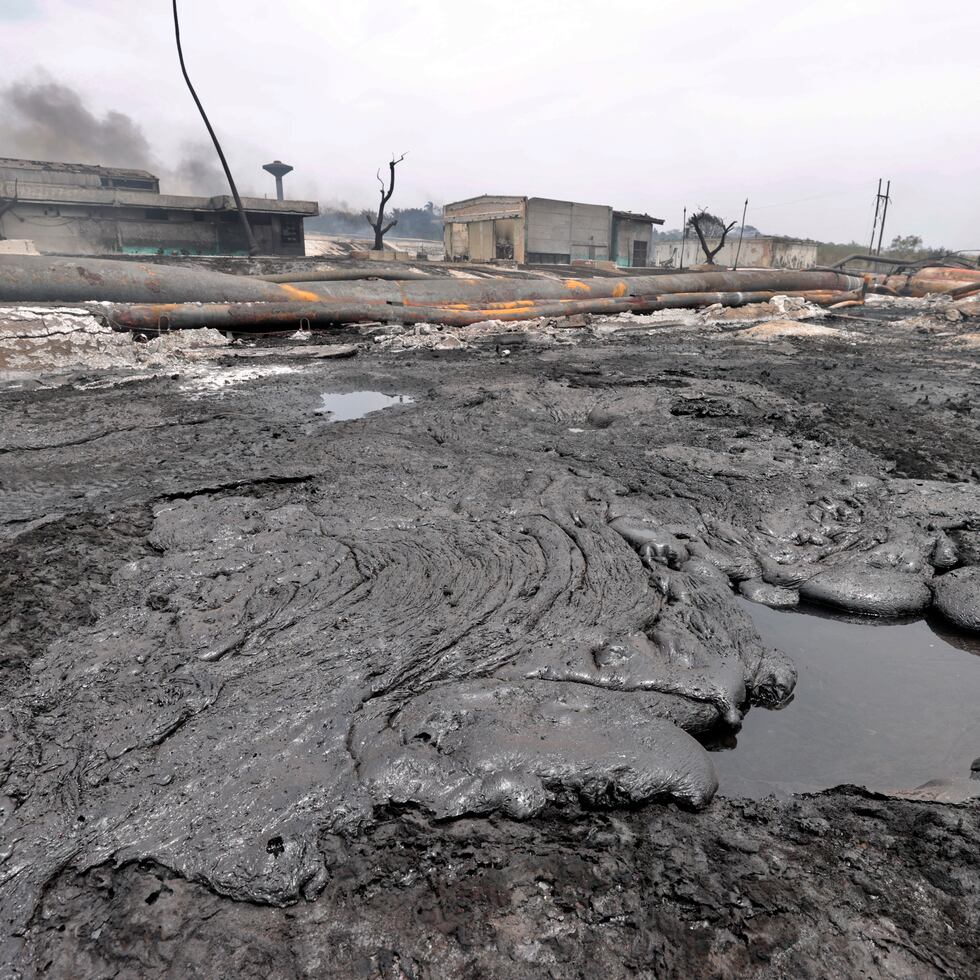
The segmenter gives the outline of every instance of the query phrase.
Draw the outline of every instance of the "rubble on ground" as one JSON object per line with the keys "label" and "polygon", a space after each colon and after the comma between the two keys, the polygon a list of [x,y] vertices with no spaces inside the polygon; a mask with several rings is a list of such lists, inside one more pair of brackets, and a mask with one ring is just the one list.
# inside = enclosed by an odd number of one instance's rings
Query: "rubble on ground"
{"label": "rubble on ground", "polygon": [[9,378],[34,377],[40,374],[64,371],[130,368],[151,369],[172,366],[197,353],[227,347],[231,341],[224,334],[208,328],[163,334],[152,339],[127,332],[116,332],[88,307],[10,307],[0,308],[0,373]]}
{"label": "rubble on ground", "polygon": [[764,340],[787,337],[822,338],[832,338],[839,339],[850,336],[847,331],[821,324],[803,323],[797,320],[777,319],[755,324],[737,333],[740,339]]}

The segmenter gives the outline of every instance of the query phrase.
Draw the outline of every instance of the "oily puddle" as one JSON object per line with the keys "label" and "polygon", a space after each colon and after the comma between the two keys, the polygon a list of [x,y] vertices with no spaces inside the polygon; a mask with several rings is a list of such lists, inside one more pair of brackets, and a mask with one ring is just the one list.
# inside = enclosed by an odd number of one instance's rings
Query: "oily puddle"
{"label": "oily puddle", "polygon": [[366,390],[342,393],[324,393],[321,397],[321,403],[317,410],[317,414],[328,416],[331,422],[343,421],[361,418],[371,413],[400,404],[409,404],[414,402],[413,397],[406,395],[387,395],[382,392]]}
{"label": "oily puddle", "polygon": [[796,664],[799,676],[793,700],[778,712],[755,707],[747,713],[740,733],[713,756],[723,795],[757,797],[817,791],[846,782],[877,790],[908,789],[938,777],[969,777],[971,762],[980,755],[980,639],[954,633],[927,621],[891,622],[833,617],[818,611],[779,612],[757,604],[744,603],[765,643],[783,650]]}

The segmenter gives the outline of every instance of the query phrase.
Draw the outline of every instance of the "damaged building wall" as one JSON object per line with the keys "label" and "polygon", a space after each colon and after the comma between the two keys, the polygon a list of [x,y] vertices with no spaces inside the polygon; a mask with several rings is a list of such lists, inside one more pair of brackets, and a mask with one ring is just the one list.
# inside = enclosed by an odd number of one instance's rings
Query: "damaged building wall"
{"label": "damaged building wall", "polygon": [[[182,253],[209,255],[247,254],[247,248],[237,211],[174,210],[164,208],[96,207],[19,203],[0,218],[0,235],[31,240],[40,251],[50,253],[89,254],[159,254]],[[302,219],[296,216],[247,211],[254,235],[264,255],[305,255]]]}
{"label": "damaged building wall", "polygon": [[483,262],[510,258],[523,263],[566,264],[576,260],[604,261],[615,257],[622,266],[646,265],[651,251],[653,224],[662,224],[663,220],[632,212],[614,212],[609,206],[534,197],[483,195],[446,205],[444,209],[444,243],[447,260]]}
{"label": "damaged building wall", "polygon": [[[755,237],[743,239],[740,250],[737,236],[729,239],[715,257],[715,264],[726,266],[734,265],[737,253],[739,267],[801,269],[811,268],[817,261],[817,244],[813,242],[774,237]],[[706,262],[706,256],[696,237],[692,234],[683,245],[683,264],[681,260],[682,241],[660,241],[654,247],[651,265],[669,268],[689,267]],[[717,244],[717,239],[709,239],[708,244],[712,247]]]}
{"label": "damaged building wall", "polygon": [[[47,171],[37,162],[7,160],[0,160],[0,237],[32,240],[41,252],[77,254],[247,254],[248,249],[233,199],[227,195],[205,197],[159,194],[156,180],[152,174],[91,166],[50,164]],[[305,255],[303,218],[318,214],[317,202],[244,198],[243,203],[261,252],[273,255]]]}
{"label": "damaged building wall", "polygon": [[483,195],[444,206],[444,216],[444,243],[447,260],[486,262],[498,259],[513,259],[519,262],[524,261],[526,199],[522,197]]}
{"label": "damaged building wall", "polygon": [[612,258],[619,267],[645,267],[651,264],[653,248],[653,225],[662,225],[664,220],[647,215],[621,211],[613,211]]}
{"label": "damaged building wall", "polygon": [[612,209],[606,206],[539,198],[530,198],[527,205],[527,263],[566,263],[576,259],[605,260],[609,259]]}

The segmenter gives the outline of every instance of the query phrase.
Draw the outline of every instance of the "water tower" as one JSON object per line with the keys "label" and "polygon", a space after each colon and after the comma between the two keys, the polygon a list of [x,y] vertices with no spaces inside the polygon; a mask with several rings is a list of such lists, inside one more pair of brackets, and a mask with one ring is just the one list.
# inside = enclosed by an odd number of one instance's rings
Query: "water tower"
{"label": "water tower", "polygon": [[276,196],[279,201],[284,199],[282,178],[294,169],[292,166],[285,164],[280,160],[276,160],[271,163],[264,165],[263,169],[271,174],[275,177],[276,185]]}

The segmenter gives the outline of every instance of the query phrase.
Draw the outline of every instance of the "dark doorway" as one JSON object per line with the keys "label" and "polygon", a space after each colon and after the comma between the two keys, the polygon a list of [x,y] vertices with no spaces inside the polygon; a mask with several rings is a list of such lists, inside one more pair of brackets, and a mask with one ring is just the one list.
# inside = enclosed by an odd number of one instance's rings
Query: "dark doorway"
{"label": "dark doorway", "polygon": [[647,264],[647,255],[648,243],[645,241],[634,241],[632,248],[632,267],[645,267]]}

